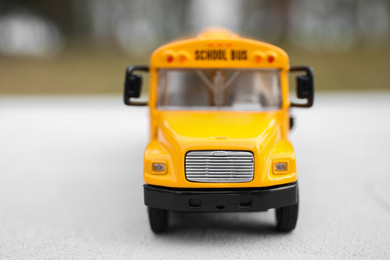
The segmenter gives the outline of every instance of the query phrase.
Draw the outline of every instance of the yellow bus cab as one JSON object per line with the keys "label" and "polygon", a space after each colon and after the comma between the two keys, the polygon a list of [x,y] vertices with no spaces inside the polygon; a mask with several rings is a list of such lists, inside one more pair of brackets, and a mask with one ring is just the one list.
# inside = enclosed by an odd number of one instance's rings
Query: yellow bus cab
{"label": "yellow bus cab", "polygon": [[[263,211],[276,208],[276,229],[287,233],[295,228],[298,216],[298,188],[295,153],[288,136],[292,123],[290,112],[290,107],[312,107],[314,96],[313,71],[307,66],[290,67],[288,56],[282,49],[267,43],[241,37],[227,30],[214,28],[207,30],[192,38],[177,40],[162,46],[153,52],[149,66],[129,66],[126,71],[124,101],[126,105],[148,106],[150,118],[150,139],[144,154],[144,198],[148,211],[151,228],[155,233],[165,232],[169,226],[169,212],[214,212]],[[298,73],[296,77],[296,93],[298,98],[306,101],[298,103],[292,103],[289,98],[289,76],[291,72]],[[149,97],[147,102],[139,101],[142,85],[142,77],[137,72],[149,72]]]}

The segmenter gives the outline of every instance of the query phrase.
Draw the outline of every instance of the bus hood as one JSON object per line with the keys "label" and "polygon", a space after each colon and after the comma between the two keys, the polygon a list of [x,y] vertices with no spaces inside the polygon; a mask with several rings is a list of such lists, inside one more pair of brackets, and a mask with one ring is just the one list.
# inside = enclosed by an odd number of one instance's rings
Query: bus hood
{"label": "bus hood", "polygon": [[[224,149],[234,149],[241,148],[253,150],[260,146],[275,141],[281,137],[280,129],[281,131],[280,122],[282,113],[279,111],[257,112],[217,111],[206,111],[202,112],[182,111],[165,111],[161,113],[158,135],[159,141],[164,144],[167,148],[170,147],[175,150],[178,148],[184,152],[190,149],[212,149],[220,147]],[[175,148],[176,145],[181,146]]]}

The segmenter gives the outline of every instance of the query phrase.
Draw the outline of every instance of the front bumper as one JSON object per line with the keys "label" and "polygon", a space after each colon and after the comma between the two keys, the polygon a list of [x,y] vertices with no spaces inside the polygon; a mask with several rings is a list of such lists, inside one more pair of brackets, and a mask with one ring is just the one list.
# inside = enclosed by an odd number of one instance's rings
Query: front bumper
{"label": "front bumper", "polygon": [[258,188],[205,189],[182,189],[161,187],[144,184],[144,193],[145,205],[149,207],[181,212],[213,212],[258,211],[264,211],[273,208],[277,208],[295,204],[298,202],[298,184],[296,182],[288,184],[277,186]]}

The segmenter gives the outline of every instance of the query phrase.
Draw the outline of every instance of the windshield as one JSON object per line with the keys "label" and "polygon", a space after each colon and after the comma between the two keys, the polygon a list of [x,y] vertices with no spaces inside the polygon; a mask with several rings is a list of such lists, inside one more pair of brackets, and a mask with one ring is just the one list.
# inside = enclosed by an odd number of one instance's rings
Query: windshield
{"label": "windshield", "polygon": [[201,70],[193,69],[161,69],[159,72],[159,95],[157,107],[160,109],[181,110],[252,110],[256,111],[267,110],[275,110],[280,108],[281,104],[280,81],[280,71],[275,69],[252,70],[238,69],[234,70],[226,69],[205,69]]}

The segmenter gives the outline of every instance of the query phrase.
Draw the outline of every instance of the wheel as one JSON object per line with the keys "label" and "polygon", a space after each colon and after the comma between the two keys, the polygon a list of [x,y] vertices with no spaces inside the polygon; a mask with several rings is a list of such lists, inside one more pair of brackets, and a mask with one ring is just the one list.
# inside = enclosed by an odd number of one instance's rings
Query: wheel
{"label": "wheel", "polygon": [[168,228],[168,212],[169,211],[160,209],[148,207],[148,213],[150,225],[152,231],[157,234],[164,233]]}
{"label": "wheel", "polygon": [[278,208],[276,210],[277,230],[284,232],[290,232],[295,229],[298,217],[298,213],[299,205],[298,203],[292,205],[284,207]]}

